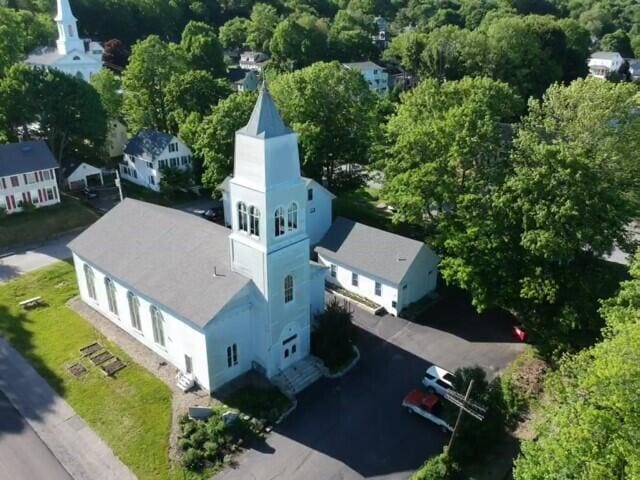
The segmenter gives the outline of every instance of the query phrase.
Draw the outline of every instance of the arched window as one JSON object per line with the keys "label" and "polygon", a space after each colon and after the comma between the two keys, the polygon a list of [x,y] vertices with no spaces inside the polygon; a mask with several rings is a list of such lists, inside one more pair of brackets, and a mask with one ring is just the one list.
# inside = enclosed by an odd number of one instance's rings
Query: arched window
{"label": "arched window", "polygon": [[68,25],[68,35],[69,37],[73,37],[74,35],[74,30],[73,25]]}
{"label": "arched window", "polygon": [[158,309],[158,308],[152,305],[150,308],[151,317],[152,319],[153,333],[154,341],[163,347],[165,346],[164,325],[164,320],[162,314]]}
{"label": "arched window", "polygon": [[238,229],[242,231],[248,231],[247,209],[246,205],[242,202],[241,201],[238,205]]}
{"label": "arched window", "polygon": [[260,234],[259,230],[260,212],[257,207],[251,206],[249,209],[249,213],[250,231],[251,235],[259,237]]}
{"label": "arched window", "polygon": [[277,237],[285,233],[285,225],[284,208],[278,207],[275,211],[275,236]]}
{"label": "arched window", "polygon": [[129,311],[132,325],[136,330],[141,331],[141,327],[139,307],[139,301],[135,294],[130,291],[127,294],[128,303],[129,307]]}
{"label": "arched window", "polygon": [[296,202],[292,202],[288,209],[288,221],[287,223],[288,227],[288,231],[293,231],[297,230],[298,224],[298,207]]}
{"label": "arched window", "polygon": [[118,315],[118,311],[116,299],[116,290],[115,285],[111,279],[105,276],[104,282],[107,295],[108,303],[109,310],[116,315]]}
{"label": "arched window", "polygon": [[94,273],[92,269],[88,264],[84,264],[84,271],[87,290],[89,297],[96,301],[95,278]]}
{"label": "arched window", "polygon": [[284,280],[284,297],[285,303],[288,303],[292,301],[294,296],[294,283],[293,278],[291,275],[287,275]]}

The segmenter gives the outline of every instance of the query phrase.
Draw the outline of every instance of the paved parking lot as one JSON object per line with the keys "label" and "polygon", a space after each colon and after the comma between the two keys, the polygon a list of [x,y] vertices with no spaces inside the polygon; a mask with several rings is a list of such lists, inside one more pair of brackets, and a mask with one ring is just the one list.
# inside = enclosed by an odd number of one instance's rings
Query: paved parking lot
{"label": "paved parking lot", "polygon": [[361,361],[349,374],[338,380],[322,379],[300,394],[298,408],[258,449],[249,450],[239,457],[237,468],[225,470],[216,478],[221,480],[322,479],[405,479],[430,456],[440,452],[446,437],[438,428],[421,418],[407,414],[400,406],[403,396],[410,390],[419,386],[424,371],[432,362],[452,370],[462,366],[480,365],[493,376],[514,359],[522,349],[522,345],[512,343],[509,319],[496,315],[476,316],[467,304],[458,300],[450,300],[442,303],[430,311],[423,323],[414,323],[389,316],[376,317],[356,309],[355,322],[359,329],[358,345],[362,355]]}

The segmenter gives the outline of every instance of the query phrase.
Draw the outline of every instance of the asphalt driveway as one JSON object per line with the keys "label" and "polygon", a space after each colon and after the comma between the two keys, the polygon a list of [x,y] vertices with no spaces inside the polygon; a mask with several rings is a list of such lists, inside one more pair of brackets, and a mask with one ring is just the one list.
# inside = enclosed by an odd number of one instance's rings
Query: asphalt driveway
{"label": "asphalt driveway", "polygon": [[438,428],[421,418],[407,414],[400,406],[403,396],[410,390],[419,386],[424,371],[432,362],[452,370],[462,366],[481,365],[492,377],[507,365],[522,351],[523,345],[512,343],[509,319],[498,314],[476,315],[467,303],[453,299],[436,306],[419,324],[389,316],[376,317],[355,309],[355,322],[359,329],[358,345],[361,352],[360,363],[343,378],[335,380],[322,379],[299,395],[297,409],[270,436],[260,450],[250,450],[241,455],[235,468],[224,471],[216,478],[225,480],[318,479],[405,479],[423,463],[426,458],[440,452],[446,437]]}

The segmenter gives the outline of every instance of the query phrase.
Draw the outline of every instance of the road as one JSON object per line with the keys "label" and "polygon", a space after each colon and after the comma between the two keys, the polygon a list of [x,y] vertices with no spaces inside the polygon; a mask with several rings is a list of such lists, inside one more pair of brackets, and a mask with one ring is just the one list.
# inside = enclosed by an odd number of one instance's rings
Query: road
{"label": "road", "polygon": [[0,284],[20,275],[49,265],[57,261],[66,259],[71,257],[71,253],[66,245],[79,233],[74,233],[61,236],[55,239],[37,244],[18,247],[12,252],[8,256],[0,257]]}
{"label": "road", "polygon": [[0,390],[0,479],[23,480],[45,479],[50,480],[72,480],[72,478],[60,464],[56,458],[19,413],[14,408],[4,394]]}

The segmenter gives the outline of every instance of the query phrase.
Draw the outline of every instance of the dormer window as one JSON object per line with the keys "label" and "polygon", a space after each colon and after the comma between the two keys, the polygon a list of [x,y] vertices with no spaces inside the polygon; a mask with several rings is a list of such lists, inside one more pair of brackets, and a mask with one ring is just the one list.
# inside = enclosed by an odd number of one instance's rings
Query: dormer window
{"label": "dormer window", "polygon": [[238,229],[241,231],[248,232],[248,226],[247,209],[246,205],[241,201],[238,205]]}
{"label": "dormer window", "polygon": [[250,234],[259,237],[260,233],[259,232],[260,212],[258,208],[252,206],[249,210],[249,220]]}
{"label": "dormer window", "polygon": [[288,208],[288,212],[287,231],[293,231],[297,230],[298,226],[298,207],[296,202],[292,202]]}

